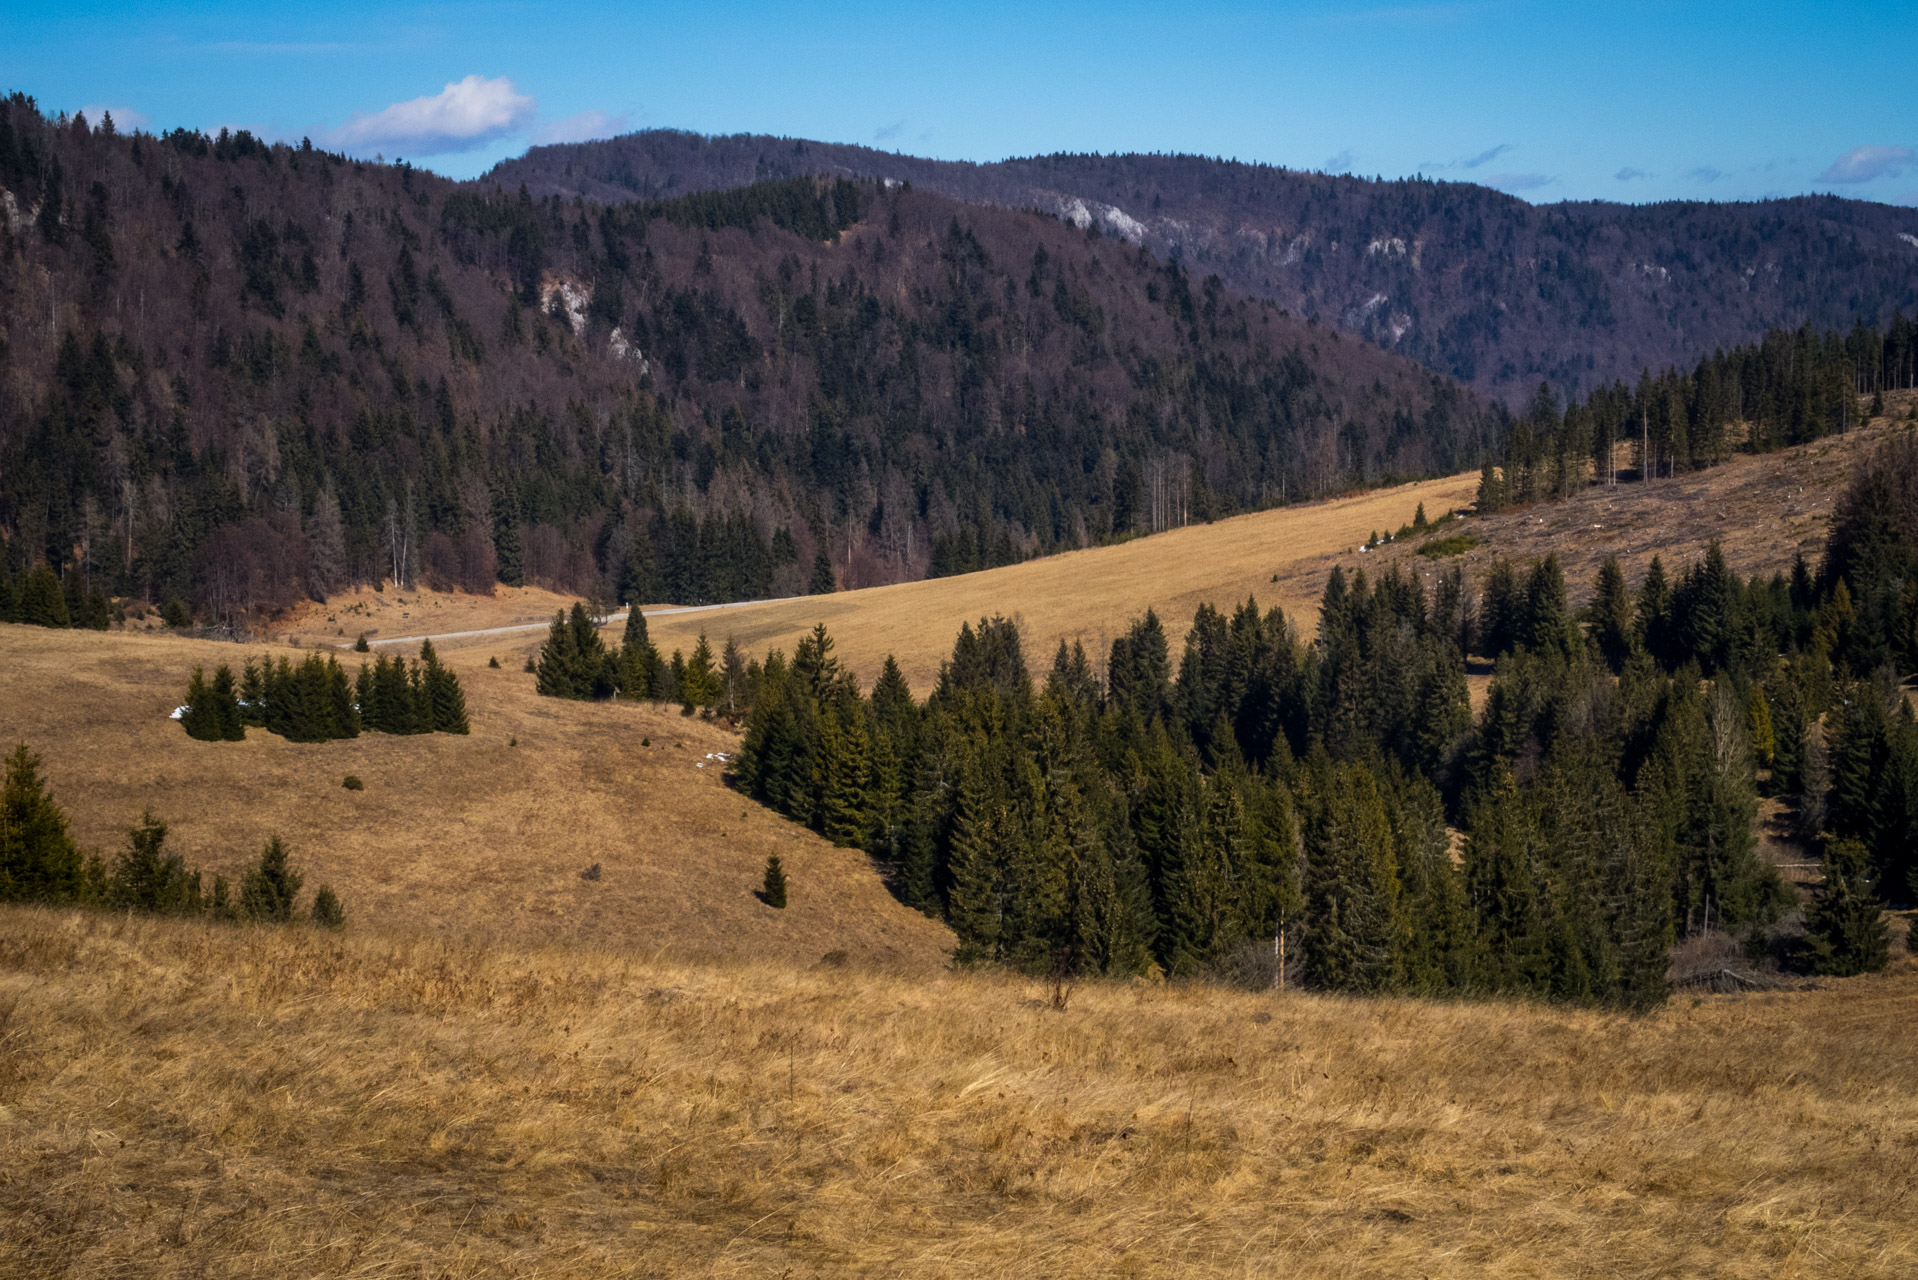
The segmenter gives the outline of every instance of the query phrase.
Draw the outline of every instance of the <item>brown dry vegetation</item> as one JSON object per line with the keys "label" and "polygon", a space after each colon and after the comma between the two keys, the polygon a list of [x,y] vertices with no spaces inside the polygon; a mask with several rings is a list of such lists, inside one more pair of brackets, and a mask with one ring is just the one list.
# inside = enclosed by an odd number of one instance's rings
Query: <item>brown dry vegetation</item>
{"label": "brown dry vegetation", "polygon": [[[190,863],[234,879],[271,832],[285,836],[311,887],[327,881],[341,894],[354,924],[496,934],[531,941],[581,941],[684,955],[741,954],[806,961],[843,948],[859,963],[936,969],[953,945],[945,927],[898,905],[862,853],[836,848],[727,789],[709,753],[732,750],[738,737],[721,727],[650,706],[572,703],[540,698],[506,649],[501,670],[486,667],[487,650],[468,648],[448,656],[466,687],[473,728],[471,737],[366,735],[351,741],[299,745],[255,729],[243,743],[194,742],[169,718],[193,664],[235,663],[261,649],[166,637],[0,626],[0,744],[24,739],[45,756],[45,771],[83,846],[111,855],[147,807],[173,826],[172,843]],[[791,907],[774,911],[753,898],[768,854],[779,854],[793,882]],[[584,882],[578,873],[598,862],[602,879]],[[347,773],[364,780],[364,792],[341,787]]]}
{"label": "brown dry vegetation", "polygon": [[1372,530],[1409,521],[1421,501],[1431,516],[1471,504],[1477,474],[1428,481],[1197,525],[1113,546],[1083,550],[980,573],[835,594],[830,597],[662,617],[650,622],[656,644],[690,652],[702,630],[715,638],[732,635],[752,651],[791,647],[815,622],[824,621],[837,642],[839,655],[868,683],[889,653],[896,655],[915,692],[927,693],[962,624],[999,613],[1019,620],[1029,662],[1047,664],[1060,640],[1082,639],[1095,659],[1103,660],[1111,640],[1148,608],[1157,608],[1176,640],[1201,602],[1225,606],[1256,594],[1262,606],[1279,605],[1311,631],[1331,556],[1361,544]]}
{"label": "brown dry vegetation", "polygon": [[9,908],[0,923],[0,1274],[24,1276],[1169,1275],[1902,1277],[1918,1271],[1911,1191],[1918,1182],[1918,965],[1806,992],[1688,999],[1647,1018],[1530,1005],[1363,1001],[1140,985],[1084,986],[1059,1013],[1017,979],[951,974],[931,979],[795,965],[684,965],[623,951],[511,948],[460,941],[179,923]]}

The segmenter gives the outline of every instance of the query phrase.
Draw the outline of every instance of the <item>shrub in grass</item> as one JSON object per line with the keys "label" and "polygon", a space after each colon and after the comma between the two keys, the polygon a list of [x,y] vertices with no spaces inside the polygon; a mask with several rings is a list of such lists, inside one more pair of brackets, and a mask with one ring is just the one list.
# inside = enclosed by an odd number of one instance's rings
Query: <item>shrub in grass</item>
{"label": "shrub in grass", "polygon": [[346,775],[343,781],[343,788],[352,791],[360,791],[364,790],[364,784],[361,778],[356,775]]}
{"label": "shrub in grass", "polygon": [[1431,558],[1437,558],[1461,555],[1479,545],[1480,539],[1472,534],[1456,534],[1447,537],[1433,539],[1421,544],[1417,550],[1417,554]]}
{"label": "shrub in grass", "polygon": [[344,913],[339,899],[329,885],[323,885],[317,890],[311,910],[311,918],[314,925],[336,930],[344,927]]}

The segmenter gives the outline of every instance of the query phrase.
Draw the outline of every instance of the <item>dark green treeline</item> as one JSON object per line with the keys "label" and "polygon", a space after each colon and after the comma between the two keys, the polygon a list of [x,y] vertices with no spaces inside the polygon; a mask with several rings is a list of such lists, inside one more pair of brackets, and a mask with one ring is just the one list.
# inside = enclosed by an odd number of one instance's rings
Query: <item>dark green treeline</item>
{"label": "dark green treeline", "polygon": [[[1003,618],[967,626],[922,705],[890,661],[867,696],[836,661],[824,626],[759,669],[737,769],[739,787],[840,844],[866,849],[890,867],[907,902],[949,921],[962,941],[962,957],[1081,972],[1267,970],[1275,980],[1282,946],[1289,980],[1338,991],[1523,992],[1641,1007],[1664,998],[1667,954],[1675,939],[1710,929],[1782,946],[1772,931],[1792,899],[1757,854],[1752,829],[1761,788],[1791,799],[1808,835],[1845,844],[1843,874],[1830,880],[1874,897],[1903,898],[1918,834],[1918,728],[1896,695],[1895,671],[1918,665],[1918,531],[1885,528],[1898,496],[1918,489],[1918,444],[1883,450],[1844,501],[1823,573],[1800,562],[1791,576],[1741,580],[1716,547],[1672,580],[1660,562],[1633,588],[1615,561],[1603,567],[1592,605],[1574,616],[1559,565],[1495,566],[1480,584],[1454,569],[1427,585],[1394,569],[1375,581],[1334,571],[1323,598],[1320,638],[1302,645],[1286,618],[1249,600],[1231,613],[1198,610],[1176,666],[1160,619],[1150,613],[1113,644],[1102,679],[1080,646],[1061,646],[1040,682],[1029,672],[1016,628]],[[1469,653],[1496,659],[1491,693],[1475,719],[1465,694]],[[1859,932],[1857,911],[1826,932]]]}
{"label": "dark green treeline", "polygon": [[[1762,453],[1842,433],[1887,410],[1881,394],[1918,385],[1918,327],[1898,314],[1883,331],[1860,323],[1849,333],[1774,329],[1757,342],[1709,355],[1692,370],[1645,371],[1633,387],[1618,382],[1561,406],[1550,386],[1541,385],[1526,412],[1515,421],[1498,458],[1486,460],[1477,505],[1481,514],[1528,502],[1566,496],[1589,484],[1664,477],[1711,467],[1738,453]],[[1621,471],[1627,459],[1635,459],[1629,472]]]}
{"label": "dark green treeline", "polygon": [[430,641],[424,641],[416,662],[380,655],[372,664],[363,664],[356,679],[350,680],[337,658],[311,653],[296,665],[286,657],[247,660],[237,685],[229,665],[220,665],[209,682],[202,668],[194,668],[180,717],[188,736],[204,740],[243,740],[247,726],[261,728],[300,743],[357,737],[363,730],[399,735],[438,732],[466,734],[470,731],[464,693],[456,674],[439,660]]}

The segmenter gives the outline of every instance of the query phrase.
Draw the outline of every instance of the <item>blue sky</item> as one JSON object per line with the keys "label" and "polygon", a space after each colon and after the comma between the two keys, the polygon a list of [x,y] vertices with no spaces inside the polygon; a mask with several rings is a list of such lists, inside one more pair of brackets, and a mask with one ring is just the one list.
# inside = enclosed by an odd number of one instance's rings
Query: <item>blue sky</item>
{"label": "blue sky", "polygon": [[539,140],[568,140],[650,127],[778,133],[975,161],[1051,151],[1185,151],[1315,169],[1476,180],[1538,202],[1572,199],[1742,199],[1816,191],[1918,205],[1918,4],[1524,3],[1512,0],[1392,5],[1358,3],[1012,4],[807,3],[427,5],[204,3],[190,5],[0,2],[0,88],[31,93],[47,111],[112,108],[122,125],[242,127],[469,176]]}

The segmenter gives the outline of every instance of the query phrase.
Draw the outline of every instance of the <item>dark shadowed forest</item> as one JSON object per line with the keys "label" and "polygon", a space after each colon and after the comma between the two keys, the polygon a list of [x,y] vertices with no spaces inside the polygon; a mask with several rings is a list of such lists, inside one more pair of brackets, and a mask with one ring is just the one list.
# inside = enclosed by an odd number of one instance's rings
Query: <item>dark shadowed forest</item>
{"label": "dark shadowed forest", "polygon": [[893,178],[974,203],[1040,209],[1097,226],[1187,265],[1195,276],[1217,273],[1229,287],[1376,342],[1520,407],[1540,380],[1578,395],[1651,367],[1689,366],[1718,348],[1753,341],[1768,329],[1888,324],[1894,311],[1918,308],[1918,215],[1893,206],[1820,195],[1743,203],[1671,202],[1642,206],[1589,202],[1536,206],[1483,186],[1418,178],[1388,181],[1299,171],[1190,155],[1050,155],[983,164],[926,160],[847,145],[748,135],[712,137],[662,129],[589,143],[539,147],[493,171],[498,182],[612,202],[722,188],[803,174]]}
{"label": "dark shadowed forest", "polygon": [[599,597],[706,602],[949,573],[1378,481],[1475,465],[1503,433],[1503,413],[1439,375],[1116,240],[1042,214],[974,207],[901,185],[801,177],[729,192],[609,207],[260,141],[247,133],[129,135],[80,115],[50,121],[17,95],[0,110],[0,463],[0,527],[10,572],[50,565],[79,603],[94,593],[146,599],[227,629],[352,582],[535,583]]}

